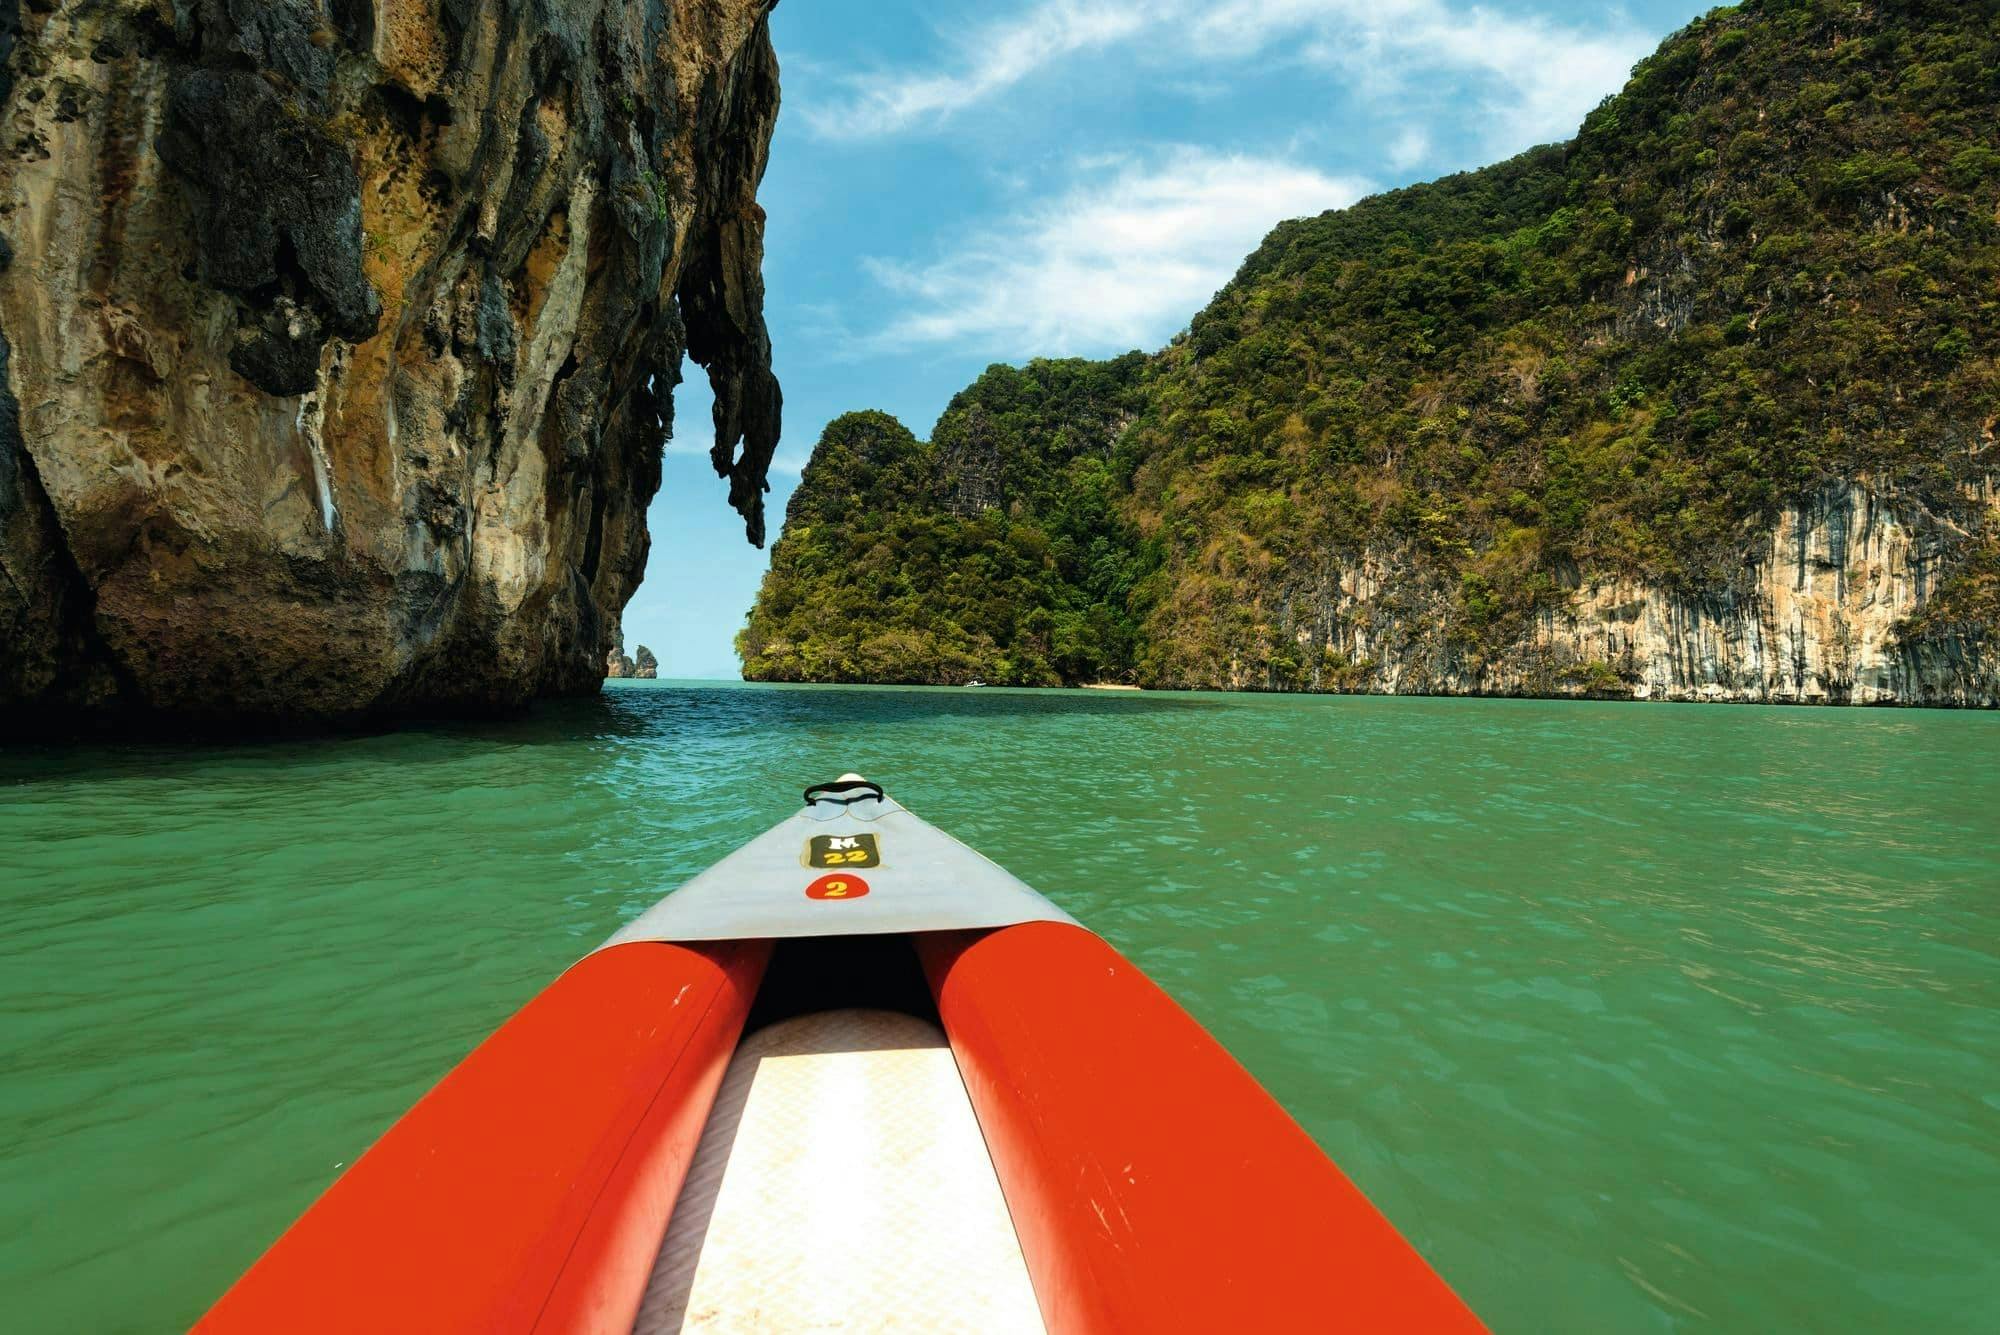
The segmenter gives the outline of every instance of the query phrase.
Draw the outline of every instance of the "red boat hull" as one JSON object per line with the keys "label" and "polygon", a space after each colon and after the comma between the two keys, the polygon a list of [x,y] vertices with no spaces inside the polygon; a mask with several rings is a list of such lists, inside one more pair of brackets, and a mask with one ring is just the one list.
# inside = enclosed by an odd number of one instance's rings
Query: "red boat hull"
{"label": "red boat hull", "polygon": [[605,949],[580,961],[494,1033],[375,1143],[228,1292],[195,1328],[204,1333],[629,1331],[675,1197],[769,958],[769,942],[729,943],[694,948],[647,941]]}
{"label": "red boat hull", "polygon": [[[979,1120],[1049,1331],[1482,1330],[1474,1315],[1245,1070],[1137,968],[1087,929],[1035,921],[1006,928],[915,937],[934,1001]],[[768,941],[685,946],[642,941],[602,950],[579,963],[487,1040],[371,1148],[218,1303],[197,1328],[208,1335],[273,1331],[629,1332],[684,1176],[772,954]]]}
{"label": "red boat hull", "polygon": [[1118,952],[1083,927],[1043,921],[981,934],[939,934],[918,943],[943,1023],[985,1134],[1049,1330],[1087,1332],[1226,1331],[1455,1331],[1483,1329],[1473,1314],[1267,1092],[1200,1025]]}

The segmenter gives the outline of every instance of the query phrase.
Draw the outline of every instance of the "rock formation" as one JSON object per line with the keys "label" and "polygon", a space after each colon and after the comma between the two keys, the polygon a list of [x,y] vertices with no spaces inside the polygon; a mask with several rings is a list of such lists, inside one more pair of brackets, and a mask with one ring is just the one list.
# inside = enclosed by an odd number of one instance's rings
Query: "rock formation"
{"label": "rock formation", "polygon": [[644,645],[638,646],[636,656],[627,655],[620,646],[615,645],[609,650],[604,676],[610,679],[637,679],[652,680],[658,678],[658,661],[652,651]]}
{"label": "rock formation", "polygon": [[684,354],[705,368],[715,389],[715,463],[756,542],[781,405],[762,314],[760,181],[779,99],[765,0],[67,0],[0,3],[0,715],[45,721],[88,714],[210,721],[342,720],[411,710],[489,710],[597,687],[648,553],[645,524]]}
{"label": "rock formation", "polygon": [[[1299,689],[1391,694],[1583,696],[1700,702],[2000,706],[2000,663],[1978,635],[1922,636],[1907,626],[1951,570],[1960,526],[1892,487],[1863,481],[1831,483],[1785,510],[1737,579],[1700,597],[1634,579],[1585,581],[1535,618],[1527,634],[1498,654],[1474,657],[1453,641],[1456,590],[1427,577],[1407,553],[1371,551],[1356,563],[1328,562],[1314,581],[1287,590],[1285,633],[1306,673]],[[2000,523],[2000,478],[1989,478],[1972,499]],[[1271,683],[1232,664],[1229,686],[1263,689]]]}

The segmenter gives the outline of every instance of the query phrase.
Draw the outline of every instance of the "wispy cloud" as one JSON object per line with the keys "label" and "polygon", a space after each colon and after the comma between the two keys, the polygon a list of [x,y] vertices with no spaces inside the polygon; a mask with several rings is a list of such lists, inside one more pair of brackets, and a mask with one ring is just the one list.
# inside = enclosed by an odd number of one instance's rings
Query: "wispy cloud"
{"label": "wispy cloud", "polygon": [[1454,94],[1471,93],[1488,125],[1485,137],[1497,152],[1571,134],[1594,102],[1615,89],[1655,39],[1626,19],[1606,19],[1593,24],[1517,15],[1449,0],[1159,0],[1043,0],[1015,17],[982,23],[948,38],[951,50],[939,69],[876,72],[847,81],[843,96],[809,107],[804,115],[815,132],[827,138],[859,139],[938,128],[1043,72],[1082,57],[1118,57],[1182,74],[1255,59],[1284,61],[1338,75],[1354,87],[1386,98],[1410,94],[1443,77]]}
{"label": "wispy cloud", "polygon": [[1431,137],[1423,128],[1416,126],[1407,126],[1388,143],[1386,149],[1386,159],[1391,168],[1400,172],[1419,166],[1429,157],[1432,151]]}
{"label": "wispy cloud", "polygon": [[676,416],[677,428],[664,447],[665,454],[680,456],[709,456],[712,451],[714,440],[713,431],[705,426],[700,430],[683,429],[684,409],[677,408]]}
{"label": "wispy cloud", "polygon": [[1403,94],[1432,76],[1448,73],[1471,81],[1471,86],[1451,90],[1470,94],[1488,121],[1484,139],[1498,152],[1570,136],[1597,101],[1622,86],[1634,64],[1655,47],[1657,38],[1628,21],[1583,26],[1435,0],[1234,0],[1197,25],[1218,42],[1230,31],[1261,37],[1260,45],[1304,37],[1300,55],[1306,62],[1335,71],[1356,85],[1391,97]]}
{"label": "wispy cloud", "polygon": [[1141,34],[1153,21],[1148,5],[1127,0],[1045,0],[1026,14],[1007,21],[982,24],[958,36],[953,69],[940,73],[888,73],[849,80],[851,96],[843,102],[806,108],[805,118],[817,133],[830,138],[866,138],[933,124],[1016,85],[1044,67],[1080,53],[1101,49]]}
{"label": "wispy cloud", "polygon": [[1290,162],[1180,148],[1150,156],[1101,159],[1079,165],[1069,189],[976,235],[949,256],[918,264],[870,260],[871,272],[906,302],[904,313],[870,341],[878,351],[932,344],[968,345],[1000,357],[1095,353],[1158,345],[1217,290],[1274,223],[1283,219],[1347,206],[1374,188],[1366,180],[1331,176]]}

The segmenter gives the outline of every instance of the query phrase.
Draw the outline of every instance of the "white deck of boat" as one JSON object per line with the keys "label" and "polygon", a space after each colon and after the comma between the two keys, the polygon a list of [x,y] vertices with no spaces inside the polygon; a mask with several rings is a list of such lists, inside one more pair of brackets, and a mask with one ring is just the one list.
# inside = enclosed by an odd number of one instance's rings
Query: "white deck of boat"
{"label": "white deck of boat", "polygon": [[640,1335],[687,1330],[710,1332],[902,1331],[1041,1332],[1043,1327],[1021,1252],[977,1122],[943,1033],[927,1020],[888,1012],[844,1009],[781,1022],[747,1037],[732,1061],[676,1207],[635,1329]]}

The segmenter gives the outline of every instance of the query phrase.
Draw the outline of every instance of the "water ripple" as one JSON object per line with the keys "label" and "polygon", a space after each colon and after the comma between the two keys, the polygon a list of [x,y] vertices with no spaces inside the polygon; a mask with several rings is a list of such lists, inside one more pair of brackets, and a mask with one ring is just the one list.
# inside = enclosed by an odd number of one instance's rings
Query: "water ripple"
{"label": "water ripple", "polygon": [[803,783],[858,768],[1041,887],[1134,956],[1228,1043],[1499,1331],[1982,1329],[2000,1284],[2000,866],[1991,836],[2000,795],[2000,718],[1941,714],[971,691],[689,687],[635,683],[516,722],[310,743],[0,753],[0,1144],[0,1278],[10,1329],[120,1331],[182,1328],[382,1127],[553,973],[664,891],[786,813]]}

